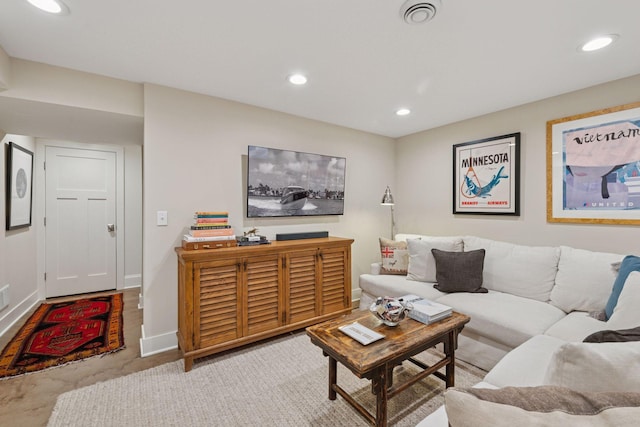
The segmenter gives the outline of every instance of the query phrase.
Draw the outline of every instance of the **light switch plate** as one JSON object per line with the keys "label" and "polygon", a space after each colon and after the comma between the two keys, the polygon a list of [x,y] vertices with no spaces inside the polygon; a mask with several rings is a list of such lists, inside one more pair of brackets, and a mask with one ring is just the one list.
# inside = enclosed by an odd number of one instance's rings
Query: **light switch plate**
{"label": "light switch plate", "polygon": [[168,215],[167,211],[157,211],[157,225],[160,226],[167,226],[168,224]]}

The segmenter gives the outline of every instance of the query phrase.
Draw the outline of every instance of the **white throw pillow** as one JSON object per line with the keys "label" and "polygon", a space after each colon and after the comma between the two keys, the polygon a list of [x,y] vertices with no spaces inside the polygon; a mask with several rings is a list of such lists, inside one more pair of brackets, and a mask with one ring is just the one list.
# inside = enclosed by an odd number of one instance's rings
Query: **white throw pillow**
{"label": "white throw pillow", "polygon": [[545,384],[571,388],[575,390],[596,392],[617,391],[640,392],[640,342],[623,342],[593,343],[573,342],[564,344],[556,350],[552,357],[545,376]]}
{"label": "white throw pillow", "polygon": [[486,249],[483,276],[483,287],[492,290],[532,299],[543,302],[548,302],[555,281],[561,250],[557,247],[530,246],[520,245],[472,236],[464,236],[464,250],[469,251],[479,249]]}
{"label": "white throw pillow", "polygon": [[431,251],[433,249],[437,249],[450,252],[463,252],[463,241],[461,237],[428,237],[426,236],[419,239],[407,239],[408,250],[409,254],[409,263],[408,267],[407,278],[411,280],[426,282],[436,282],[436,266],[435,259]]}
{"label": "white throw pillow", "polygon": [[613,330],[627,329],[640,326],[640,272],[634,271],[629,274],[621,292],[612,315],[606,323],[606,328]]}
{"label": "white throw pillow", "polygon": [[568,313],[575,310],[580,311],[596,311],[603,310],[610,296],[616,273],[611,264],[622,260],[625,255],[597,252],[561,246],[561,253],[554,287],[550,295],[550,303]]}

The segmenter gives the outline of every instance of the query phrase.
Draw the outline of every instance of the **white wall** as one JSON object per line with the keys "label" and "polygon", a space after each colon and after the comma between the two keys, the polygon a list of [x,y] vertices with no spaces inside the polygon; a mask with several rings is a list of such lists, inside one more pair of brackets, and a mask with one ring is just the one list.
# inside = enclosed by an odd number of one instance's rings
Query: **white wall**
{"label": "white wall", "polygon": [[11,59],[0,45],[0,92],[8,88],[10,84],[11,76]]}
{"label": "white wall", "polygon": [[[378,236],[388,234],[389,210],[379,204],[386,185],[394,186],[393,173],[395,143],[392,139],[220,99],[153,85],[145,85],[144,198],[144,247],[143,264],[144,334],[149,345],[143,344],[144,352],[151,352],[176,342],[177,316],[177,261],[174,249],[191,223],[196,210],[228,210],[231,224],[239,234],[251,227],[258,227],[260,233],[272,238],[279,232],[316,231],[329,231],[330,235],[355,238],[353,249],[353,286],[357,287],[357,278],[378,255]],[[246,153],[249,144],[346,157],[345,215],[341,216],[299,218],[245,219]],[[157,210],[167,210],[169,225],[165,227],[155,226]]]}
{"label": "white wall", "polygon": [[34,101],[57,105],[138,117],[142,117],[143,107],[143,88],[140,84],[90,73],[35,62],[12,58],[11,62],[10,87],[2,93],[3,97]]}
{"label": "white wall", "polygon": [[[38,225],[33,220],[36,207],[32,206],[32,226],[11,230],[4,230],[0,239],[0,288],[10,284],[9,292],[10,304],[0,312],[0,334],[14,322],[29,308],[37,301],[36,252],[36,232]],[[7,145],[11,141],[30,151],[35,153],[35,139],[30,137],[8,134],[2,140],[2,166],[3,173],[0,173],[0,185],[3,190],[3,195],[6,187],[6,174],[4,173],[6,162]],[[6,202],[4,196],[0,203],[2,207],[0,214],[3,222],[6,214]],[[36,190],[36,185],[34,181],[32,188],[32,195]],[[2,229],[6,228],[3,223]]]}
{"label": "white wall", "polygon": [[[640,100],[640,75],[631,77],[484,116],[404,137],[398,140],[396,172],[398,188],[394,192],[397,208],[399,231],[440,235],[463,235],[468,234],[524,244],[539,245],[568,245],[592,250],[622,253],[640,253],[638,242],[639,230],[637,226],[546,223],[546,121],[633,102]],[[519,217],[452,214],[452,146],[456,144],[521,131],[521,213]]]}
{"label": "white wall", "polygon": [[125,218],[124,230],[125,246],[125,287],[142,286],[142,147],[129,145],[124,147],[125,202],[125,210],[124,214]]}

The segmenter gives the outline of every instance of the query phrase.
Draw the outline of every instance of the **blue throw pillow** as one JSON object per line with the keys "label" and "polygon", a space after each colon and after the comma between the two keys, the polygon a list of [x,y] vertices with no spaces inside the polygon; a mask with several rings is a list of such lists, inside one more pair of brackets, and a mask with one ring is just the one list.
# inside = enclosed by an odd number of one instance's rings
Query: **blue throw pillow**
{"label": "blue throw pillow", "polygon": [[618,301],[619,296],[623,288],[629,274],[633,271],[640,271],[640,257],[631,255],[627,255],[623,260],[620,266],[617,278],[614,282],[612,292],[606,305],[605,312],[607,320],[610,318]]}

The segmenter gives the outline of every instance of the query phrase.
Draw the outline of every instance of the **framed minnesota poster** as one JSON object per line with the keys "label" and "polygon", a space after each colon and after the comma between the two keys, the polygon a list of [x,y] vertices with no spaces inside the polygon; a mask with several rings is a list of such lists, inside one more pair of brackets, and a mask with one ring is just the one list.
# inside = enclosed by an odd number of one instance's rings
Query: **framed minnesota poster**
{"label": "framed minnesota poster", "polygon": [[482,214],[519,215],[520,157],[520,132],[453,145],[453,214]]}
{"label": "framed minnesota poster", "polygon": [[547,123],[547,222],[559,222],[640,225],[640,103],[634,103],[549,121]]}

